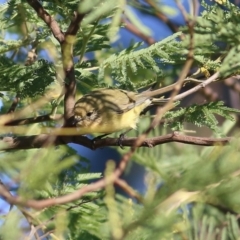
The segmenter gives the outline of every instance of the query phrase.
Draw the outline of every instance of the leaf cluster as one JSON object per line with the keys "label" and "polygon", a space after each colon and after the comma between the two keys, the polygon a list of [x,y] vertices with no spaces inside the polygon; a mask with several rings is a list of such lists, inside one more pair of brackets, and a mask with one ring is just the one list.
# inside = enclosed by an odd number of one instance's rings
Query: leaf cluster
{"label": "leaf cluster", "polygon": [[[90,181],[100,179],[103,175],[100,173],[89,173],[89,161],[77,155],[75,151],[68,147],[59,147],[56,149],[52,148],[39,150],[11,152],[2,154],[0,161],[1,167],[0,171],[12,179],[16,179],[15,186],[19,195],[27,199],[33,198],[38,200],[43,199],[52,198],[71,193],[82,187],[87,185]],[[32,214],[29,219],[37,226],[42,223],[46,232],[59,227],[59,218],[65,213],[66,224],[63,229],[58,230],[64,232],[68,235],[69,239],[77,239],[76,236],[80,236],[88,234],[93,236],[99,234],[98,230],[103,221],[106,221],[104,210],[104,205],[100,202],[96,202],[102,198],[102,194],[100,191],[87,194],[79,200],[60,206],[47,208],[37,213],[35,217]],[[10,231],[4,232],[13,221],[21,221],[23,216],[16,213],[22,208],[16,209],[15,207],[10,215],[5,218],[6,224],[0,229],[0,236],[5,239],[13,236]],[[17,228],[14,236],[21,236],[21,228]],[[78,229],[81,224],[81,230]]]}
{"label": "leaf cluster", "polygon": [[107,69],[111,69],[112,76],[116,81],[120,82],[120,86],[124,85],[128,86],[132,85],[129,75],[134,74],[142,70],[147,70],[152,72],[156,74],[161,79],[164,75],[163,68],[168,64],[175,65],[183,63],[183,59],[178,56],[175,57],[177,48],[179,52],[181,43],[175,39],[180,36],[181,33],[176,33],[171,36],[166,38],[162,41],[158,42],[147,48],[142,49],[138,49],[142,43],[137,43],[124,50],[119,53],[115,54],[111,56],[102,63],[100,68],[99,75],[100,80],[104,77],[104,73]]}
{"label": "leaf cluster", "polygon": [[41,59],[30,66],[19,65],[10,60],[9,58],[2,56],[0,59],[0,77],[1,91],[12,92],[18,93],[19,97],[25,98],[28,97],[35,97],[44,94],[46,87],[50,85],[53,81],[55,77],[54,69],[52,64],[45,60]]}
{"label": "leaf cluster", "polygon": [[194,104],[189,107],[182,108],[178,110],[169,112],[165,114],[165,120],[166,118],[165,126],[169,126],[172,129],[176,131],[182,131],[184,128],[184,123],[192,123],[195,125],[199,127],[207,126],[208,127],[216,133],[220,133],[220,129],[218,126],[219,122],[219,118],[218,120],[215,115],[218,115],[222,117],[231,121],[235,120],[233,116],[230,114],[236,113],[240,114],[240,110],[231,108],[225,106],[223,101],[219,101],[217,102],[213,102],[202,104],[203,105]]}

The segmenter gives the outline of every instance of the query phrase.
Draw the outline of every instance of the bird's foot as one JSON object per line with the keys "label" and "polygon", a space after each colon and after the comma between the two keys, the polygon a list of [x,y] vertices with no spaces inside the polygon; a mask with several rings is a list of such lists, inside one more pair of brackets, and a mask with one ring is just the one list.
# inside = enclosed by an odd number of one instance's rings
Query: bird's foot
{"label": "bird's foot", "polygon": [[119,145],[121,149],[125,149],[124,148],[122,144],[122,140],[123,141],[125,137],[125,133],[124,133],[120,134],[120,135],[118,139],[118,145]]}
{"label": "bird's foot", "polygon": [[97,141],[110,134],[102,134],[104,135],[100,135],[96,137],[91,140],[92,142],[92,149],[94,149],[94,146],[96,142]]}

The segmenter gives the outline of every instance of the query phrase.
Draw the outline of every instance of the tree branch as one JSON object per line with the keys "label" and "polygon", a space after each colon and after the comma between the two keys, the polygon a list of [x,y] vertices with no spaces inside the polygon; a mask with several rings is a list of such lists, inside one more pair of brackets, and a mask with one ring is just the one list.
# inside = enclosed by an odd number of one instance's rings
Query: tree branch
{"label": "tree branch", "polygon": [[20,100],[20,98],[17,93],[16,96],[13,101],[8,111],[8,113],[10,113],[14,112]]}
{"label": "tree branch", "polygon": [[136,199],[137,199],[138,202],[142,203],[144,202],[142,196],[135,191],[125,180],[118,178],[120,179],[116,179],[115,182],[115,184],[120,187],[130,196]]}
{"label": "tree branch", "polygon": [[25,125],[30,124],[43,122],[50,121],[58,120],[62,119],[63,115],[61,114],[57,114],[53,116],[50,114],[46,114],[48,115],[44,115],[30,118],[20,119],[14,120],[6,123],[5,126],[14,126]]}
{"label": "tree branch", "polygon": [[74,70],[73,55],[73,44],[75,43],[76,39],[76,35],[79,29],[80,25],[81,22],[85,14],[80,14],[76,12],[74,12],[74,17],[71,22],[66,33],[65,34],[65,40],[61,46],[62,53],[63,65],[65,76],[68,81],[65,82],[65,86],[64,107],[64,119],[65,121],[64,126],[71,126],[71,118],[73,115],[73,110],[75,102],[76,82]]}
{"label": "tree branch", "polygon": [[67,35],[76,35],[80,27],[80,24],[83,19],[85,15],[86,14],[81,14],[77,12],[74,12],[74,17],[71,22],[66,33],[64,34]]}
{"label": "tree branch", "polygon": [[[109,146],[119,146],[119,138],[109,138],[109,137],[97,140],[93,144],[92,140],[84,136],[58,136],[58,137],[45,134],[42,134],[37,136],[31,136],[9,137],[4,137],[1,141],[0,139],[1,150],[31,149],[36,148],[40,148],[45,147],[45,143],[51,139],[55,140],[51,143],[56,146],[70,143],[74,143],[82,145],[90,149],[96,149]],[[170,142],[178,142],[186,144],[204,146],[213,146],[219,144],[226,145],[231,141],[232,137],[220,138],[210,138],[189,136],[180,134],[177,132],[173,132],[173,133],[161,136],[154,137],[150,138],[146,138],[138,147],[152,147]],[[122,146],[132,147],[137,138],[125,138],[121,141]]]}
{"label": "tree branch", "polygon": [[64,108],[64,112],[65,126],[70,125],[68,120],[70,119],[73,114],[73,107],[75,103],[75,99],[76,83],[74,70],[73,55],[73,45],[76,39],[76,35],[79,29],[82,20],[85,14],[80,14],[74,11],[74,16],[70,24],[66,33],[64,35],[55,19],[47,12],[37,0],[26,0],[29,4],[37,13],[40,18],[48,25],[52,32],[54,36],[59,42],[61,44],[62,58],[64,72],[64,76],[68,81],[65,82],[65,87]]}
{"label": "tree branch", "polygon": [[35,0],[27,0],[28,4],[33,8],[41,19],[48,25],[54,36],[59,42],[60,43],[62,43],[63,42],[65,38],[64,35],[55,19],[43,8],[39,1]]}
{"label": "tree branch", "polygon": [[165,16],[162,12],[160,12],[158,7],[156,3],[154,1],[150,0],[146,0],[147,3],[154,9],[156,16],[170,28],[173,33],[177,32],[178,31],[178,27],[173,23],[171,22],[169,18]]}
{"label": "tree branch", "polygon": [[209,78],[203,82],[187,91],[174,97],[174,101],[176,101],[180,100],[193,93],[197,91],[215,81],[219,78],[220,74],[221,73],[217,72],[214,74]]}
{"label": "tree branch", "polygon": [[121,19],[122,23],[124,23],[125,28],[131,32],[135,35],[142,39],[149,45],[151,45],[155,43],[156,42],[155,39],[150,36],[148,36],[141,32],[135,25],[123,18]]}

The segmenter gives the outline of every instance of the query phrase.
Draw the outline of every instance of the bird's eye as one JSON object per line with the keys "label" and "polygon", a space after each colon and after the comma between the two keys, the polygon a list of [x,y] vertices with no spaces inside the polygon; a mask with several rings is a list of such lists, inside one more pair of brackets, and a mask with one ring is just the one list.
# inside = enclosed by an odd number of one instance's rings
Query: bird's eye
{"label": "bird's eye", "polygon": [[91,111],[86,114],[87,117],[91,117],[91,116],[93,113],[93,111]]}

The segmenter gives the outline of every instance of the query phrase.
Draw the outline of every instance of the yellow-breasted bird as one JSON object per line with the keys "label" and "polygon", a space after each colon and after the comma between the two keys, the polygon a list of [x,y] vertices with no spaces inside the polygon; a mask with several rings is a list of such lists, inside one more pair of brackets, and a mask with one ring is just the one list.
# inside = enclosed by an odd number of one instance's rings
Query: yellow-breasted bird
{"label": "yellow-breasted bird", "polygon": [[79,99],[76,103],[74,107],[74,116],[76,124],[79,134],[82,135],[88,134],[97,133],[107,134],[120,131],[122,130],[135,129],[140,116],[143,111],[148,107],[152,105],[162,105],[167,102],[165,99],[157,98],[152,97],[167,91],[165,90],[159,89],[152,91],[146,91],[141,93],[137,93],[129,91],[118,89],[109,89],[105,88],[101,89],[95,90],[85,95]]}

